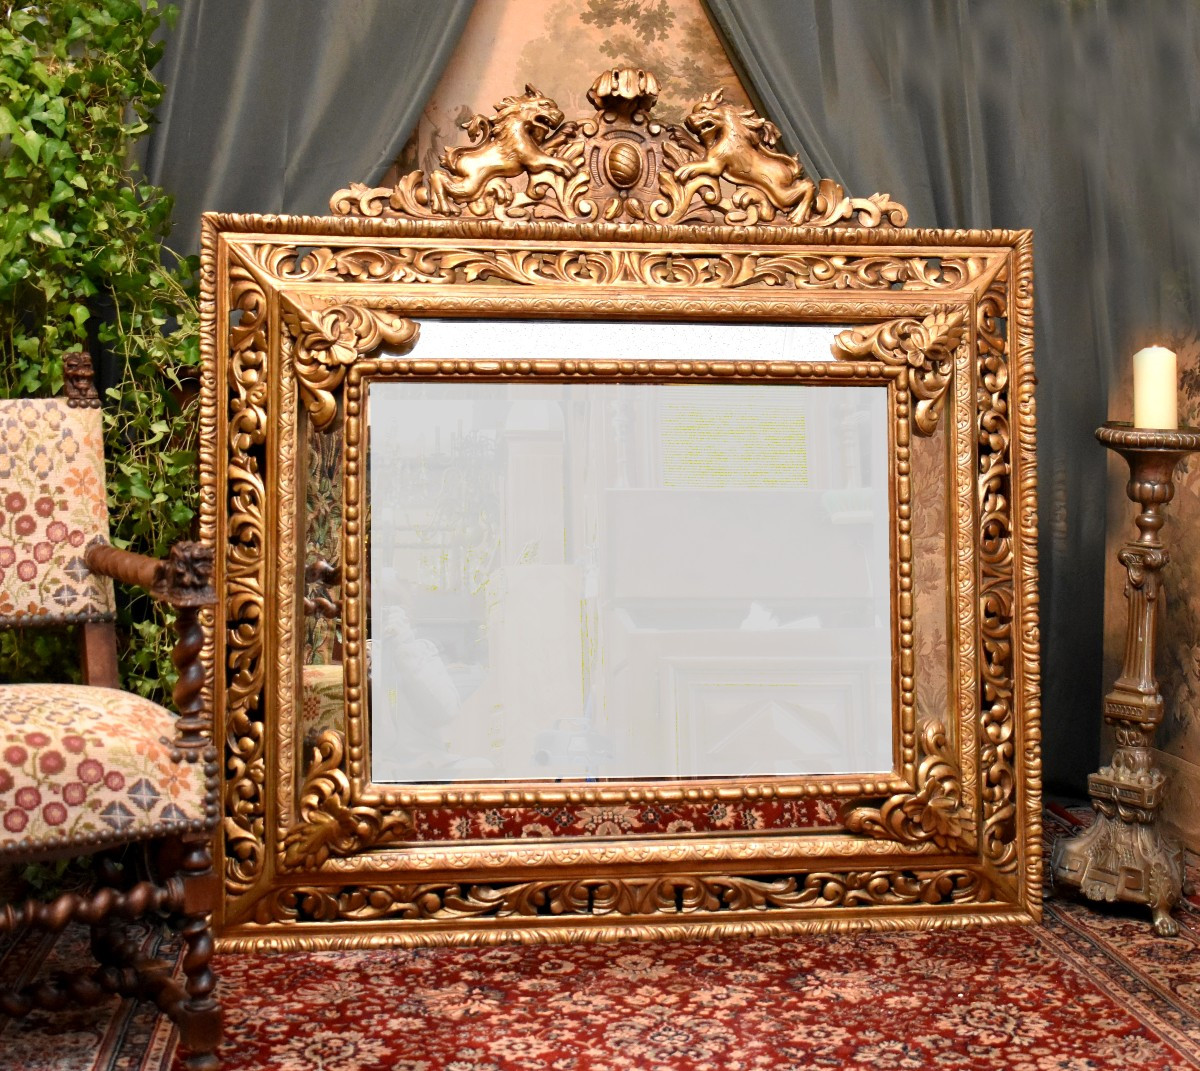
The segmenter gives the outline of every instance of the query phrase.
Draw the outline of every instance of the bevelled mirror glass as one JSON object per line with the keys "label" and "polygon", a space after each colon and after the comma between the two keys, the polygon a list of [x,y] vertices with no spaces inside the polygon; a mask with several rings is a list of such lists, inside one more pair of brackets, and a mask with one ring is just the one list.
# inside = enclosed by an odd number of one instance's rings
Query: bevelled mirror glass
{"label": "bevelled mirror glass", "polygon": [[[677,778],[892,771],[892,622],[887,392],[884,386],[375,382],[368,389],[371,780],[375,782]],[[544,358],[567,351],[584,360],[632,350],[755,353],[774,360],[828,360],[836,329],[795,325],[645,324],[523,320],[506,322],[422,321],[422,345],[433,360],[465,351]]]}

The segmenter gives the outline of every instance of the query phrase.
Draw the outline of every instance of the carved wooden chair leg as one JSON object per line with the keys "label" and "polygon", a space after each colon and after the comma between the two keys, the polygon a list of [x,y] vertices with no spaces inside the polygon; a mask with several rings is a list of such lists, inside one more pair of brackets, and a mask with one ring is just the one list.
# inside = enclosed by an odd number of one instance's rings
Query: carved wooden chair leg
{"label": "carved wooden chair leg", "polygon": [[180,930],[185,946],[183,965],[185,998],[169,1011],[178,1026],[182,1045],[188,1050],[187,1067],[190,1071],[212,1071],[220,1065],[216,1052],[221,1036],[221,1009],[212,995],[217,981],[210,965],[214,946],[210,920],[217,885],[208,842],[194,841],[186,844],[180,872],[187,883]]}
{"label": "carved wooden chair leg", "polygon": [[90,943],[92,955],[100,965],[119,968],[129,961],[130,957],[126,944],[128,937],[122,930],[117,920],[107,916],[90,926]]}

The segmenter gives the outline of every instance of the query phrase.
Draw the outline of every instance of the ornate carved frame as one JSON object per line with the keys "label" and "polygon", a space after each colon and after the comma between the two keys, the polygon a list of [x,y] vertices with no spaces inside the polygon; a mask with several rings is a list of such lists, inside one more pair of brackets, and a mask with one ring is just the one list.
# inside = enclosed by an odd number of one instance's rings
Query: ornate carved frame
{"label": "ornate carved frame", "polygon": [[[857,200],[829,182],[810,183],[796,161],[776,151],[770,124],[709,94],[680,127],[650,120],[656,87],[646,72],[611,71],[592,86],[597,116],[572,123],[532,88],[471,122],[476,147],[446,151],[441,171],[408,175],[391,191],[354,186],[333,196],[334,218],[206,215],[203,234],[202,540],[215,545],[222,603],[206,624],[217,724],[224,727],[223,834],[217,847],[227,893],[216,922],[224,947],[297,947],[595,939],[711,933],[763,933],[1023,922],[1040,918],[1041,868],[1034,376],[1032,362],[1032,253],[1030,232],[905,230],[906,212],[884,194]],[[364,779],[361,484],[363,387],[371,378],[886,383],[893,422],[896,769],[891,777],[554,785],[374,786]],[[421,316],[760,321],[856,325],[838,335],[830,363],[814,364],[617,355],[610,361],[422,360],[416,322]],[[410,839],[414,809],[575,802],[791,798],[838,799],[842,816],[836,828],[728,834],[422,843]],[[347,732],[324,731],[308,754],[296,740],[304,569],[297,526],[303,499],[305,423],[344,435],[343,588]],[[953,679],[946,716],[919,721],[914,712],[912,515],[930,495],[946,495]],[[946,487],[912,486],[908,440],[942,423],[949,453]]]}

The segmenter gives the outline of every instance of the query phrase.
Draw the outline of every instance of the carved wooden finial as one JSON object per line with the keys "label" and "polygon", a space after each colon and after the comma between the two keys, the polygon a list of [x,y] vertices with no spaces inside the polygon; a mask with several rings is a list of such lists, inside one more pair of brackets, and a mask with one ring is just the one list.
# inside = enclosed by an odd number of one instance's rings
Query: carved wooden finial
{"label": "carved wooden finial", "polygon": [[100,408],[100,399],[94,384],[94,373],[92,360],[88,351],[73,351],[63,355],[64,392],[69,408]]}
{"label": "carved wooden finial", "polygon": [[196,607],[214,604],[215,598],[212,582],[215,559],[214,547],[197,542],[181,541],[171,547],[167,558],[158,564],[152,587],[155,593],[175,607]]}
{"label": "carved wooden finial", "polygon": [[658,123],[650,117],[660,89],[652,71],[621,67],[604,71],[593,83],[587,98],[598,109],[595,116],[567,122],[555,102],[527,84],[524,95],[505,97],[492,116],[476,115],[465,125],[473,144],[445,150],[439,170],[410,172],[391,188],[355,184],[334,194],[330,209],[338,215],[417,219],[467,217],[504,220],[547,220],[826,227],[903,227],[908,213],[885,193],[854,199],[832,180],[812,181],[795,158],[778,150],[779,129],[751,109],[725,101],[721,88],[702,96],[681,124]]}

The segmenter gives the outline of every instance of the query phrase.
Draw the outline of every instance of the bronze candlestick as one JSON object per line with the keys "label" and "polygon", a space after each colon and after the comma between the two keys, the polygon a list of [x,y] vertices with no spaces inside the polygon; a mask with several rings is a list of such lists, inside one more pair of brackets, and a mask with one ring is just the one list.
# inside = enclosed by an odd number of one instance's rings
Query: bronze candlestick
{"label": "bronze candlestick", "polygon": [[1163,702],[1154,670],[1160,590],[1159,574],[1170,558],[1159,536],[1165,519],[1163,509],[1174,495],[1173,472],[1180,459],[1200,449],[1200,432],[1196,429],[1164,430],[1135,428],[1126,423],[1108,422],[1095,432],[1099,441],[1124,456],[1130,468],[1127,496],[1142,507],[1135,521],[1140,535],[1123,546],[1117,557],[1128,572],[1126,590],[1128,617],[1123,670],[1104,700],[1104,719],[1115,728],[1116,747],[1110,763],[1089,777],[1088,789],[1096,816],[1093,824],[1076,838],[1058,840],[1051,859],[1054,880],[1076,886],[1091,900],[1118,900],[1150,906],[1156,933],[1172,937],[1179,929],[1169,910],[1181,899],[1184,873],[1181,847],[1159,829],[1158,819],[1163,797],[1164,774],[1153,762],[1151,745],[1162,716]]}

